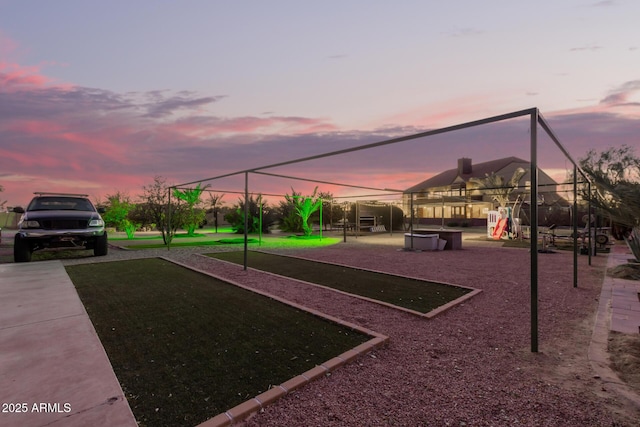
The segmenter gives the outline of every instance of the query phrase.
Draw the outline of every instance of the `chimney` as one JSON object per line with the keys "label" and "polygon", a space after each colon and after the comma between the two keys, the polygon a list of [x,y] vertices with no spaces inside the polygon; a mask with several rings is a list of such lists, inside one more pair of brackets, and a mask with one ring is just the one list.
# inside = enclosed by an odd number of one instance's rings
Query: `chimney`
{"label": "chimney", "polygon": [[458,159],[458,174],[460,175],[471,174],[472,172],[472,159],[468,158],[462,158]]}

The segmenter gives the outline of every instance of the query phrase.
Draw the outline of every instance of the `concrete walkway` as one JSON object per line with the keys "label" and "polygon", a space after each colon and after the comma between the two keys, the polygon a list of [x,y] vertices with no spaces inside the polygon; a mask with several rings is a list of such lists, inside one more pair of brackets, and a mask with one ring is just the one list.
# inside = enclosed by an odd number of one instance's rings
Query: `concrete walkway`
{"label": "concrete walkway", "polygon": [[[640,326],[640,300],[638,296],[640,291],[640,282],[615,278],[606,275],[603,283],[591,341],[588,351],[588,355],[593,371],[607,387],[612,389],[620,396],[626,398],[640,408],[640,395],[624,383],[610,367],[610,359],[608,351],[608,340],[610,331],[614,331],[629,334],[638,334]],[[607,269],[627,263],[632,256],[630,251],[624,243],[613,246],[607,261]]]}
{"label": "concrete walkway", "polygon": [[110,363],[73,285],[60,261],[47,261],[22,264],[0,264],[0,404],[0,425],[5,426],[133,426],[137,425]]}
{"label": "concrete walkway", "polygon": [[[627,280],[606,276],[604,289],[608,281],[610,283],[611,297],[611,321],[610,330],[630,334],[636,334],[640,333],[640,281]],[[620,245],[609,254],[608,265],[609,268],[628,263],[633,256],[628,248],[624,245]]]}

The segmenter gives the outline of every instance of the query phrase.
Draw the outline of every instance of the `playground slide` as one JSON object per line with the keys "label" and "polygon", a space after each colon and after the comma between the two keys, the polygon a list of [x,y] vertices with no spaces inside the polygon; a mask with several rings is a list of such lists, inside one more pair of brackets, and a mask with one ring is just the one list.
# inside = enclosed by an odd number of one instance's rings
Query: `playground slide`
{"label": "playground slide", "polygon": [[506,228],[508,219],[506,218],[502,218],[504,219],[499,219],[495,226],[492,238],[495,240],[500,240],[502,235]]}

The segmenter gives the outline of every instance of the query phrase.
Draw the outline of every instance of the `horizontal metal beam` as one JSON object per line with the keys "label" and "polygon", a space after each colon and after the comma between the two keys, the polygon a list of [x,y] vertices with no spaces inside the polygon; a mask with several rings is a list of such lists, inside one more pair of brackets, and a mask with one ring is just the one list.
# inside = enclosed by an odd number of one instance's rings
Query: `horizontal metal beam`
{"label": "horizontal metal beam", "polygon": [[255,172],[267,169],[298,163],[364,150],[402,142],[436,135],[458,130],[479,126],[487,124],[530,115],[537,108],[528,109],[500,115],[446,127],[395,138],[335,151],[325,153],[272,164],[268,165],[239,171],[231,173],[184,183],[175,186],[184,186],[201,182],[213,180],[249,172]]}
{"label": "horizontal metal beam", "polygon": [[390,189],[386,188],[380,188],[364,186],[353,185],[349,184],[336,183],[328,181],[319,180],[304,178],[296,177],[287,175],[270,173],[257,171],[253,171],[253,173],[263,175],[287,179],[294,179],[294,180],[333,185],[352,188],[379,191],[385,191],[395,193],[402,193],[403,190]]}
{"label": "horizontal metal beam", "polygon": [[[553,131],[550,126],[544,118],[541,113],[538,112],[538,124],[544,129],[548,136],[552,139],[555,144],[562,152],[567,159],[568,159],[587,182],[590,182],[589,178],[579,165],[571,156],[566,149],[559,140]],[[572,179],[576,180],[577,176]]]}

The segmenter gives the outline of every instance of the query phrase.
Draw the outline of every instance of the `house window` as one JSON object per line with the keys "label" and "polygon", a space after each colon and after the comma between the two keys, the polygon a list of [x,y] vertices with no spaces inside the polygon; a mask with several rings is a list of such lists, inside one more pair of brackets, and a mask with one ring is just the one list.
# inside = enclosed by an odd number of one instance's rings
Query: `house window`
{"label": "house window", "polygon": [[452,213],[452,218],[466,218],[466,210],[465,206],[453,206],[451,207]]}
{"label": "house window", "polygon": [[425,218],[434,218],[434,211],[433,207],[427,207],[425,210]]}

